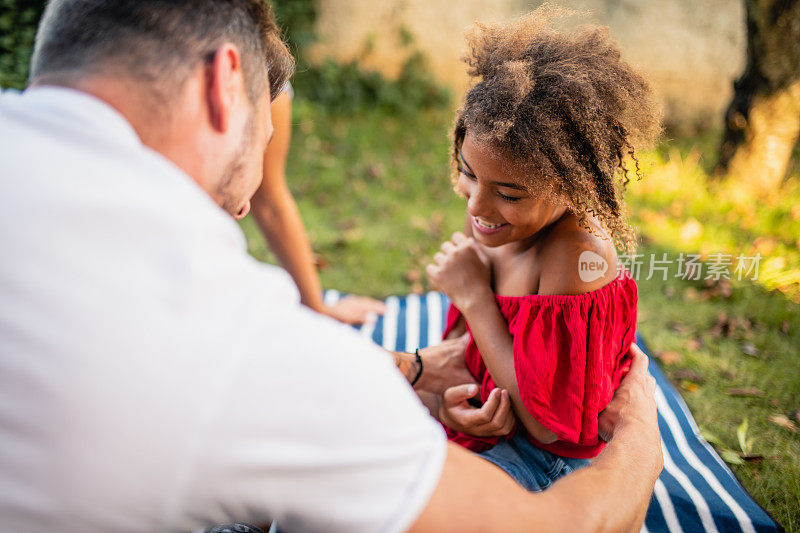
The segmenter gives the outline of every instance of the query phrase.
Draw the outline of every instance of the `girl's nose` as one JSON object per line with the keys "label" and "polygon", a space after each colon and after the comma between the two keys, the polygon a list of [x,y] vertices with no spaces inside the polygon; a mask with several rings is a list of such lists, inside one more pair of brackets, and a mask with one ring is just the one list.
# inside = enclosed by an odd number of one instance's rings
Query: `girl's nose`
{"label": "girl's nose", "polygon": [[476,216],[487,217],[490,213],[491,207],[487,197],[487,193],[476,186],[467,194],[465,195],[467,199],[467,211],[472,216]]}

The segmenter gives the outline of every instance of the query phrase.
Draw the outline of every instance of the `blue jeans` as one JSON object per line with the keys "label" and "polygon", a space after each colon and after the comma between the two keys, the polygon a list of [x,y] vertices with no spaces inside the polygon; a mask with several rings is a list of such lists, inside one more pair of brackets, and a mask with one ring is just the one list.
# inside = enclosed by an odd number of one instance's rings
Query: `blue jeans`
{"label": "blue jeans", "polygon": [[591,460],[562,457],[537,447],[529,441],[524,431],[517,431],[511,439],[501,442],[490,449],[478,454],[502,469],[528,491],[537,492],[543,491],[559,478],[589,464]]}

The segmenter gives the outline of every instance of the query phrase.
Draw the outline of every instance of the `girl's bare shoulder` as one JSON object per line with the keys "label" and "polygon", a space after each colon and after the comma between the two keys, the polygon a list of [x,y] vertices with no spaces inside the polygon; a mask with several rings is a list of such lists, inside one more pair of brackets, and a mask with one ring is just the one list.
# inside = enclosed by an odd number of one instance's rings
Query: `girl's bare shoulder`
{"label": "girl's bare shoulder", "polygon": [[593,232],[581,226],[576,218],[570,216],[558,222],[541,244],[537,255],[541,265],[540,271],[539,294],[582,294],[599,289],[611,282],[617,274],[617,253],[611,238],[595,223],[590,222]]}

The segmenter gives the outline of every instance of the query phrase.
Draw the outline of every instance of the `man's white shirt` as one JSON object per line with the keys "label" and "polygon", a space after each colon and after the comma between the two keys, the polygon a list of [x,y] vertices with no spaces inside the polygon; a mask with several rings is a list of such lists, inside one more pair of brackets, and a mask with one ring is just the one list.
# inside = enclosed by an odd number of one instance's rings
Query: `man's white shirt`
{"label": "man's white shirt", "polygon": [[276,520],[288,531],[397,531],[407,528],[418,516],[438,482],[446,452],[444,436],[384,352],[360,339],[352,330],[302,308],[289,276],[248,256],[242,230],[182,170],[143,144],[123,116],[100,100],[73,90],[46,87],[0,94],[0,531],[189,531],[211,523]]}

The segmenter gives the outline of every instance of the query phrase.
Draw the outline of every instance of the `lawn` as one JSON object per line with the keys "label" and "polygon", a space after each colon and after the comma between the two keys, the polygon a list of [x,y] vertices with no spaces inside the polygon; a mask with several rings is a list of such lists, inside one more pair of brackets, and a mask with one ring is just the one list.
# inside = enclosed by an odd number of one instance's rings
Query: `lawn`
{"label": "lawn", "polygon": [[[716,139],[711,133],[701,138],[667,141],[642,156],[646,179],[631,184],[629,194],[632,220],[642,239],[639,254],[640,329],[666,372],[681,391],[697,421],[727,459],[748,491],[790,532],[800,532],[800,367],[800,189],[796,182],[772,197],[756,201],[726,184],[709,185],[708,173]],[[377,296],[428,290],[424,267],[443,239],[462,226],[464,203],[453,194],[448,175],[450,111],[435,110],[409,115],[392,115],[376,110],[335,115],[299,98],[295,103],[293,141],[287,173],[317,255],[324,287]],[[242,222],[251,251],[259,260],[274,261],[250,216]],[[701,256],[700,280],[684,279],[686,268],[678,272],[680,254]],[[735,270],[739,256],[750,268],[760,253],[757,280],[752,269],[745,277]]]}

